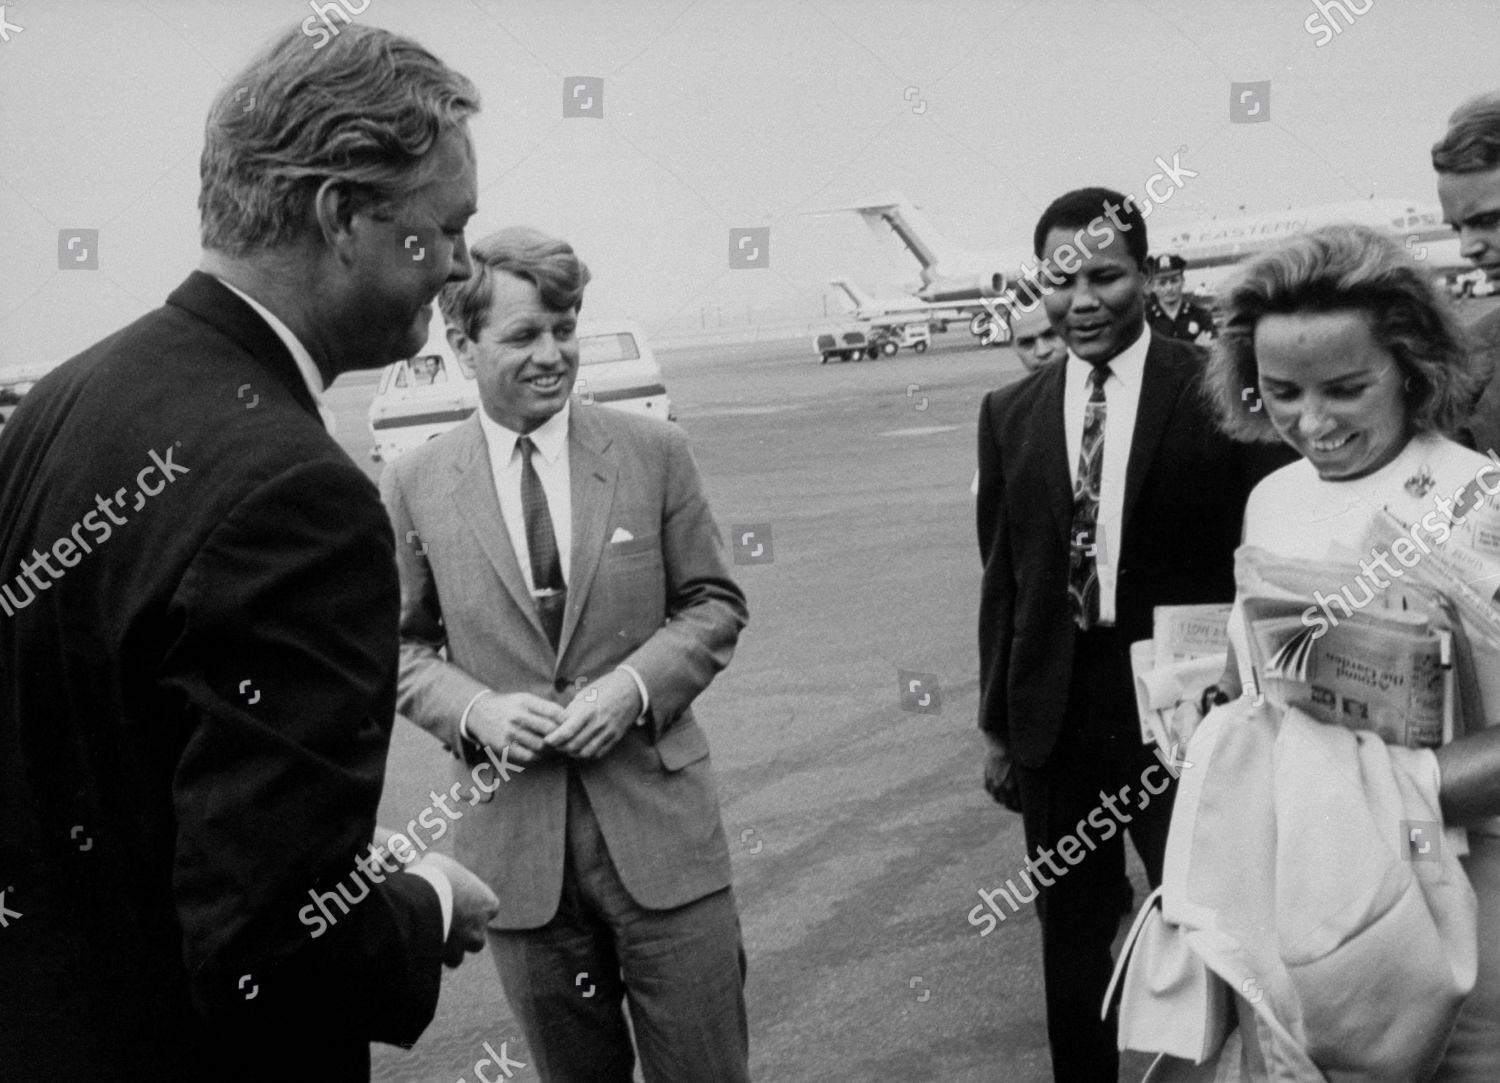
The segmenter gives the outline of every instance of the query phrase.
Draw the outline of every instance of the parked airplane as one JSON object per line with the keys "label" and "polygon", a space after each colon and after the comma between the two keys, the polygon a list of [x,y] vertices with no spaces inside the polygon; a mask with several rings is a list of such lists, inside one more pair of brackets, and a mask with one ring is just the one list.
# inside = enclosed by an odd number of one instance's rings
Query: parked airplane
{"label": "parked airplane", "polygon": [[[1185,258],[1192,290],[1210,292],[1234,263],[1277,242],[1319,226],[1340,222],[1357,222],[1395,236],[1439,273],[1469,266],[1459,255],[1457,241],[1437,206],[1395,199],[1375,199],[1289,209],[1283,212],[1209,220],[1155,235],[1152,252],[1173,252]],[[977,302],[1001,297],[1008,287],[1036,268],[1038,262],[1028,245],[993,251],[976,251],[959,248],[938,232],[914,205],[898,194],[888,198],[813,213],[821,214],[846,210],[856,212],[882,242],[894,235],[920,266],[920,281],[908,287],[915,298],[928,303]]]}
{"label": "parked airplane", "polygon": [[892,233],[918,261],[920,268],[920,284],[913,284],[909,290],[916,298],[929,303],[950,303],[1000,297],[1019,274],[1022,263],[1033,258],[1029,248],[1021,247],[998,252],[974,252],[959,248],[937,231],[915,206],[898,194],[888,199],[810,213],[823,214],[846,210],[858,213],[874,234],[884,242]]}
{"label": "parked airplane", "polygon": [[858,320],[878,326],[896,326],[922,321],[937,323],[940,329],[945,329],[948,322],[968,319],[974,314],[985,310],[978,303],[964,304],[925,301],[917,298],[894,299],[873,297],[850,278],[838,278],[830,281],[843,295],[843,302],[850,315]]}
{"label": "parked airplane", "polygon": [[1153,251],[1179,253],[1186,261],[1189,274],[1197,272],[1195,284],[1216,285],[1240,259],[1298,234],[1334,223],[1358,223],[1395,237],[1439,274],[1469,266],[1459,255],[1457,238],[1438,206],[1395,199],[1372,199],[1289,209],[1283,212],[1204,221],[1171,231],[1164,239],[1153,242]]}

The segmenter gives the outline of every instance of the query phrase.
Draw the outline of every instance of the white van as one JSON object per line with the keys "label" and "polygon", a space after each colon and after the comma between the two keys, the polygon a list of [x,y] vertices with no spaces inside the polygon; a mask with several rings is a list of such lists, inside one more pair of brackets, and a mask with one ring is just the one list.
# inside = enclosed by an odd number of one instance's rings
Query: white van
{"label": "white van", "polygon": [[[369,409],[369,424],[374,443],[370,454],[375,461],[390,462],[412,448],[439,435],[469,416],[478,406],[477,382],[463,373],[447,341],[442,315],[435,311],[427,344],[417,356],[389,365],[382,372],[379,387]],[[675,419],[658,364],[640,326],[631,320],[598,321],[579,324],[580,366],[572,397],[583,405],[600,404],[669,421]]]}
{"label": "white van", "polygon": [[0,367],[0,432],[22,399],[52,366],[47,365]]}

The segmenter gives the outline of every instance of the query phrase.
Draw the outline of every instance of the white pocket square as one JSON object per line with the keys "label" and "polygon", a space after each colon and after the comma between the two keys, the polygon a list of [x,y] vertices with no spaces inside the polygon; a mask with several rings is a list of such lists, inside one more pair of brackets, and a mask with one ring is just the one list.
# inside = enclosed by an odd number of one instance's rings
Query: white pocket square
{"label": "white pocket square", "polygon": [[623,527],[617,527],[614,532],[610,540],[610,544],[616,544],[630,541],[634,539],[634,535]]}

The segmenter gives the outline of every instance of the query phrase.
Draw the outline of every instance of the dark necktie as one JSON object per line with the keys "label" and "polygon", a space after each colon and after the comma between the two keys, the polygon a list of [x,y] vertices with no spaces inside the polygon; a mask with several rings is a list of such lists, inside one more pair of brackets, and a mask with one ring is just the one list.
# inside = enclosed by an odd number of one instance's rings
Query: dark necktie
{"label": "dark necktie", "polygon": [[1104,444],[1106,409],[1104,382],[1111,373],[1107,365],[1096,365],[1090,373],[1090,392],[1085,409],[1085,419],[1074,491],[1070,554],[1069,600],[1071,613],[1078,628],[1087,631],[1099,621],[1099,589],[1096,557],[1100,541],[1097,530]]}
{"label": "dark necktie", "polygon": [[555,650],[559,644],[566,599],[565,587],[558,548],[546,495],[531,459],[534,447],[530,437],[521,436],[516,443],[522,457],[521,492],[525,530],[532,574],[533,596],[540,620]]}

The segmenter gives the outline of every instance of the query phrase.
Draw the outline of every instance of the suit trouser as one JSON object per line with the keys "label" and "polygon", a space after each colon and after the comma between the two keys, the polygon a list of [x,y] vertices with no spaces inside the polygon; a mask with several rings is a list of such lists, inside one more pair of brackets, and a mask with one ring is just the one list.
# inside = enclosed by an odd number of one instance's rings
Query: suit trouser
{"label": "suit trouser", "polygon": [[[544,1083],[630,1083],[637,1047],[647,1083],[748,1083],[748,1027],[743,990],[746,962],[732,889],[726,888],[671,911],[640,908],[622,885],[581,781],[568,769],[567,847],[558,913],[539,929],[514,931],[489,930],[488,937],[506,996],[522,1027],[537,1072]],[[621,1001],[629,1001],[629,1026]]]}
{"label": "suit trouser", "polygon": [[1434,1077],[1435,1083],[1489,1083],[1500,1078],[1500,838],[1472,830],[1469,835],[1470,853],[1462,862],[1478,901],[1478,973],[1475,989],[1462,1008],[1448,1045],[1442,1065]]}
{"label": "suit trouser", "polygon": [[1042,768],[1017,768],[1027,848],[1038,871],[1038,915],[1042,929],[1045,994],[1054,1077],[1060,1083],[1116,1083],[1118,1069],[1115,1013],[1100,1021],[1100,1007],[1113,966],[1110,948],[1119,926],[1118,883],[1124,871],[1124,834],[1128,833],[1142,859],[1152,888],[1159,885],[1175,784],[1163,763],[1142,742],[1129,679],[1128,646],[1112,628],[1078,634],[1066,716],[1053,753]]}

